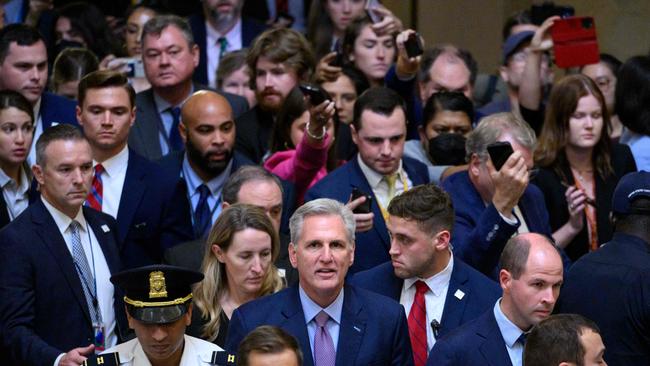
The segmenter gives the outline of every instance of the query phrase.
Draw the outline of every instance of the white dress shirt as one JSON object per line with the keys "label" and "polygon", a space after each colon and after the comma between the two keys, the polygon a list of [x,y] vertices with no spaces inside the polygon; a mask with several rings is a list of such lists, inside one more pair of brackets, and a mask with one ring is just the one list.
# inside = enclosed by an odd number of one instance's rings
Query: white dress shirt
{"label": "white dress shirt", "polygon": [[[126,145],[119,153],[101,163],[105,171],[101,175],[103,188],[102,211],[117,219],[118,212],[128,163],[129,153],[128,147]],[[94,166],[99,163],[94,162]]]}
{"label": "white dress shirt", "polygon": [[29,192],[31,180],[28,176],[23,166],[20,169],[20,184],[18,184],[1,169],[0,170],[0,189],[1,189],[8,213],[10,221],[12,221],[29,206]]}
{"label": "white dress shirt", "polygon": [[231,30],[224,35],[221,34],[212,27],[207,20],[205,24],[206,28],[206,47],[207,61],[208,85],[212,88],[216,88],[216,70],[218,69],[220,58],[221,47],[218,41],[220,37],[225,37],[227,42],[225,52],[229,52],[239,50],[242,48],[242,28],[241,17]]}
{"label": "white dress shirt", "polygon": [[[358,162],[362,171],[374,194],[379,204],[383,209],[387,209],[388,205],[390,201],[388,192],[389,190],[388,184],[383,175],[375,171],[364,163],[360,155],[357,155]],[[395,184],[395,196],[413,187],[413,184],[404,170],[402,164],[402,160],[400,160],[397,171],[398,177]]]}

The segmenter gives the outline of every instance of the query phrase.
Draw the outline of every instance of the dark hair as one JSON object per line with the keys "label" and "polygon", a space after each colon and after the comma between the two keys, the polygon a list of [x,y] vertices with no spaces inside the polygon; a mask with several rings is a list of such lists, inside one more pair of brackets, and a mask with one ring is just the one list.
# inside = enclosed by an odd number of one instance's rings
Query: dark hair
{"label": "dark hair", "polygon": [[246,58],[248,50],[244,48],[233,52],[229,52],[220,59],[218,67],[216,71],[216,83],[217,89],[223,89],[223,81],[229,76],[244,66],[246,66]]}
{"label": "dark hair", "polygon": [[343,65],[342,70],[342,74],[348,77],[352,82],[355,88],[357,95],[360,95],[370,87],[367,79],[363,73],[355,67],[351,65]]}
{"label": "dark hair", "polygon": [[317,59],[320,59],[331,51],[332,42],[334,30],[334,25],[325,7],[325,5],[328,0],[316,0],[311,3],[308,16],[306,36],[313,48]]}
{"label": "dark hair", "polygon": [[103,13],[99,8],[91,3],[83,2],[76,2],[65,5],[57,11],[57,20],[63,16],[69,20],[71,29],[78,33],[82,37],[85,42],[87,47],[96,55],[98,59],[103,59],[107,54],[118,54],[120,49],[112,35]]}
{"label": "dark hair", "polygon": [[[350,60],[350,56],[354,51],[355,40],[358,38],[364,28],[373,24],[372,20],[365,14],[354,19],[346,29],[342,41],[342,48],[344,63],[354,67],[354,63]],[[395,37],[393,34],[392,37],[393,46],[395,49],[395,57],[397,57],[397,49],[395,43]],[[357,69],[357,70],[367,81],[370,85],[370,81],[367,76]]]}
{"label": "dark hair", "polygon": [[453,204],[448,194],[435,184],[426,184],[417,186],[397,196],[391,200],[387,210],[390,215],[410,220],[415,220],[420,230],[432,235],[439,231],[446,230],[451,233],[454,221],[454,211]]}
{"label": "dark hair", "polygon": [[131,108],[135,107],[135,92],[133,88],[129,83],[127,77],[122,73],[109,70],[98,70],[90,73],[81,79],[78,88],[78,103],[79,107],[82,107],[88,90],[92,89],[112,87],[121,87],[127,92],[131,106]]}
{"label": "dark hair", "polygon": [[[600,59],[599,63],[604,64],[611,72],[617,79],[619,70],[622,65],[622,63],[619,59],[612,55],[607,53],[600,53]],[[585,65],[580,68],[581,73],[584,67],[589,65]]]}
{"label": "dark hair", "polygon": [[144,46],[144,39],[150,35],[159,36],[167,27],[174,26],[179,30],[187,42],[188,48],[192,48],[195,44],[192,30],[188,22],[179,16],[167,14],[169,15],[157,15],[147,21],[144,26],[141,37],[141,42]]}
{"label": "dark hair", "polygon": [[592,321],[578,314],[556,314],[548,317],[535,326],[527,337],[523,357],[523,364],[526,366],[556,366],[563,362],[573,363],[579,366],[583,366],[586,352],[580,338],[586,330],[590,330],[595,333],[600,334],[598,326]]}
{"label": "dark hair", "polygon": [[86,141],[85,137],[80,129],[70,124],[59,124],[45,129],[37,141],[35,146],[36,156],[36,162],[39,166],[44,167],[46,163],[45,151],[49,144],[55,141]]}
{"label": "dark hair", "polygon": [[32,124],[34,124],[34,118],[33,107],[31,103],[21,94],[15,91],[11,90],[0,90],[0,111],[13,107],[28,114],[31,120]]}
{"label": "dark hair", "polygon": [[463,93],[457,92],[439,92],[431,95],[431,96],[426,102],[423,111],[423,127],[426,127],[435,117],[439,113],[443,111],[447,111],[462,112],[466,114],[471,124],[474,119],[474,108],[473,104]]}
{"label": "dark hair", "polygon": [[247,56],[247,62],[251,75],[251,87],[255,89],[255,77],[258,58],[262,56],[268,58],[271,62],[284,64],[295,71],[299,79],[307,80],[309,77],[315,65],[315,59],[309,43],[302,34],[294,30],[286,28],[277,28],[268,30],[259,35],[251,46]]}
{"label": "dark hair", "polygon": [[561,177],[568,181],[564,171],[568,166],[565,150],[570,138],[569,121],[576,109],[581,98],[591,95],[595,97],[600,104],[603,123],[603,127],[599,140],[593,148],[592,163],[599,176],[603,179],[613,174],[613,169],[611,165],[611,142],[609,136],[611,128],[609,115],[605,100],[599,88],[591,78],[581,74],[575,74],[564,77],[553,86],[547,105],[545,119],[534,156],[535,161],[540,167],[551,168]]}
{"label": "dark hair", "polygon": [[354,105],[353,114],[353,119],[352,124],[357,131],[361,130],[361,115],[365,110],[369,110],[375,113],[386,116],[390,116],[396,108],[401,108],[406,117],[406,106],[402,97],[393,90],[385,87],[372,87],[367,90],[358,97]]}
{"label": "dark hair", "polygon": [[0,64],[2,64],[7,56],[8,55],[11,43],[15,42],[18,46],[31,46],[40,41],[45,45],[45,41],[39,32],[34,28],[24,24],[10,24],[1,29],[0,30]]}
{"label": "dark hair", "polygon": [[77,81],[84,77],[88,73],[98,70],[99,62],[97,58],[93,52],[85,48],[67,48],[61,51],[54,61],[51,81],[53,90],[56,91],[61,84],[72,81]]}
{"label": "dark hair", "polygon": [[249,362],[249,355],[253,352],[265,354],[274,354],[281,353],[288,350],[295,354],[299,366],[303,364],[303,355],[297,340],[291,335],[279,327],[268,325],[264,325],[256,328],[247,335],[240,343],[238,349],[236,366],[248,366]]}
{"label": "dark hair", "polygon": [[452,45],[446,44],[448,45],[440,45],[430,49],[426,49],[421,57],[420,67],[418,71],[417,78],[420,83],[425,83],[431,80],[430,75],[430,69],[438,58],[439,57],[444,54],[449,54],[458,58],[461,60],[470,72],[470,85],[474,85],[478,71],[478,64],[469,51]]}
{"label": "dark hair", "polygon": [[272,181],[278,186],[281,192],[283,191],[282,184],[278,178],[260,166],[250,165],[252,166],[244,166],[240,168],[232,174],[230,176],[226,181],[222,189],[222,201],[230,204],[234,204],[238,202],[238,194],[241,188],[246,182],[253,181]]}
{"label": "dark hair", "polygon": [[502,37],[504,41],[510,36],[513,28],[518,25],[529,24],[533,25],[533,24],[529,9],[524,9],[526,10],[517,11],[507,18],[503,26],[502,31]]}
{"label": "dark hair", "polygon": [[615,95],[615,111],[624,126],[636,133],[644,135],[650,135],[650,56],[636,56],[627,60],[621,67],[619,71]]}

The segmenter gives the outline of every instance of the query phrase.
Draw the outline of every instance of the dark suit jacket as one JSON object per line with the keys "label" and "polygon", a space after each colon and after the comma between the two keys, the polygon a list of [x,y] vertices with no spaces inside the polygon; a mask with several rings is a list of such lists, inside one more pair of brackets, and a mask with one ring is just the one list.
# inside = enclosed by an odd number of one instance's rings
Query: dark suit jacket
{"label": "dark suit jacket", "polygon": [[611,241],[602,246],[596,251],[585,255],[573,265],[567,275],[556,306],[556,313],[578,313],[596,322],[600,330],[606,350],[604,357],[606,362],[611,365],[650,365],[650,244],[638,237],[617,232]]}
{"label": "dark suit jacket", "polygon": [[[356,155],[349,162],[331,172],[310,189],[305,196],[305,202],[320,198],[330,198],[345,203],[350,199],[352,189],[356,187],[367,194],[372,195],[371,209],[374,214],[373,228],[366,232],[356,234],[356,244],[354,265],[349,269],[351,273],[371,268],[390,260],[388,252],[390,248],[390,241],[386,225],[375,197],[359,165]],[[403,168],[414,186],[427,183],[429,181],[427,169],[425,165],[411,158],[403,157]]]}
{"label": "dark suit jacket", "polygon": [[[464,171],[452,175],[442,182],[442,188],[449,193],[454,205],[455,213],[454,234],[452,238],[454,254],[470,265],[493,279],[497,279],[498,263],[502,251],[509,238],[517,231],[519,224],[513,226],[504,221],[492,203],[486,207],[481,197],[469,178],[468,172]],[[518,203],[530,232],[539,233],[551,237],[548,214],[542,193],[536,186],[529,184]]]}
{"label": "dark suit jacket", "polygon": [[[201,51],[200,54],[199,64],[193,75],[193,80],[197,83],[208,85],[208,65],[206,48],[207,50],[207,40],[206,21],[202,12],[190,16],[188,20],[192,29],[192,31],[195,43],[199,46]],[[245,48],[250,46],[255,37],[264,31],[267,27],[266,25],[250,18],[242,17],[242,47]]]}
{"label": "dark suit jacket", "polygon": [[[636,164],[628,145],[614,144],[612,148],[611,161],[614,173],[603,180],[599,175],[595,174],[595,198],[597,207],[596,215],[598,239],[600,244],[607,242],[612,238],[613,230],[610,221],[611,203],[614,190],[620,178],[627,173],[636,171]],[[556,231],[570,219],[565,194],[567,188],[562,184],[563,178],[550,168],[541,168],[533,183],[538,186],[544,195],[546,207],[554,214],[549,215],[551,230]],[[578,234],[564,249],[573,262],[588,252],[589,247],[588,230],[586,222],[583,228]],[[563,170],[565,184],[572,185],[576,184],[568,164]]]}
{"label": "dark suit jacket", "polygon": [[[336,360],[336,366],[403,365],[413,365],[411,349],[406,318],[402,307],[391,299],[346,284],[344,298]],[[246,303],[234,311],[229,326],[229,331],[225,349],[235,353],[241,340],[251,331],[261,325],[273,325],[281,327],[297,339],[304,356],[304,366],[310,366],[314,364],[307,328],[297,286],[293,286],[274,294]]]}
{"label": "dark suit jacket", "polygon": [[[52,365],[59,354],[93,343],[94,334],[87,304],[71,255],[52,217],[40,199],[27,209],[10,224],[0,231],[0,319],[2,346],[16,365]],[[117,247],[117,226],[114,218],[84,206],[83,212],[101,247],[111,273],[117,273],[121,268]],[[117,324],[116,333],[120,336],[120,329],[125,330],[124,306],[117,288],[114,296]],[[109,227],[108,232],[101,227]]]}
{"label": "dark suit jacket", "polygon": [[[2,193],[2,188],[0,188],[0,230],[11,222],[7,208],[7,204]],[[32,178],[32,182],[29,189],[28,194],[29,204],[31,204],[36,201],[36,200],[40,195],[37,189],[37,183]],[[30,169],[25,165],[24,165],[25,169]],[[28,177],[30,176],[28,173]]]}
{"label": "dark suit jacket", "polygon": [[272,114],[261,109],[259,105],[254,107],[245,113],[236,120],[236,127],[237,131],[236,142],[236,149],[241,152],[254,162],[260,164],[264,156],[269,149],[270,139],[272,131],[274,126],[274,122]]}
{"label": "dark suit jacket", "polygon": [[167,173],[158,165],[143,158],[134,151],[130,149],[127,170],[117,215],[119,248],[121,258],[125,268],[133,268],[162,262],[164,250],[177,244],[193,238],[192,224],[190,216],[184,214],[190,210],[184,188],[180,181],[179,176]]}
{"label": "dark suit jacket", "polygon": [[[454,265],[451,276],[440,323],[439,336],[443,337],[454,329],[476,318],[493,307],[496,300],[500,297],[502,292],[499,285],[463,262],[457,256],[454,260]],[[352,284],[391,298],[399,303],[404,280],[395,276],[392,263],[388,262],[371,269],[357,273],[350,279]],[[461,291],[463,295],[459,298],[456,291]]]}
{"label": "dark suit jacket", "polygon": [[427,366],[448,366],[456,365],[460,366],[471,365],[498,366],[512,366],[503,337],[502,337],[494,316],[493,309],[490,309],[478,318],[458,328],[437,342],[429,353],[429,357],[427,362]]}
{"label": "dark suit jacket", "polygon": [[[159,133],[162,122],[155,103],[153,89],[150,88],[136,94],[136,120],[130,131],[128,141],[128,145],[140,155],[150,160],[159,160],[162,156]],[[240,96],[228,93],[217,92],[228,100],[233,112],[233,119],[244,113],[249,108],[246,99]],[[194,90],[213,90],[201,85],[194,85]]]}
{"label": "dark suit jacket", "polygon": [[78,126],[76,115],[76,103],[73,101],[68,99],[48,92],[44,92],[41,97],[40,115],[43,125],[43,131],[54,123],[61,124],[69,124]]}

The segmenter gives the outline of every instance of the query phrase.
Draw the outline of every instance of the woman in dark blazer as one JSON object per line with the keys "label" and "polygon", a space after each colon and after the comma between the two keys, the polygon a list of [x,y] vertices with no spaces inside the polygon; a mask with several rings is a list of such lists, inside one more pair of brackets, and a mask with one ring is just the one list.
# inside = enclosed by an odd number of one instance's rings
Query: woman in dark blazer
{"label": "woman in dark blazer", "polygon": [[630,149],[626,145],[612,144],[609,139],[610,121],[604,98],[597,86],[591,79],[583,75],[570,75],[559,81],[552,89],[546,112],[545,120],[534,157],[539,171],[533,181],[544,193],[554,239],[559,247],[564,248],[569,257],[574,261],[587,252],[595,250],[602,244],[611,239],[613,230],[610,222],[611,200],[614,189],[619,179],[625,174],[637,170]]}

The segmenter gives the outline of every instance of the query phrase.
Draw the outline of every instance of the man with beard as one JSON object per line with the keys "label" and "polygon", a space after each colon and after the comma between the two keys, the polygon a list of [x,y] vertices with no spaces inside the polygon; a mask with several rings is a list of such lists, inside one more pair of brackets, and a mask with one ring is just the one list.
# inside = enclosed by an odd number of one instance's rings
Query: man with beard
{"label": "man with beard", "polygon": [[215,88],[216,84],[216,72],[220,60],[225,53],[235,51],[250,46],[256,36],[266,30],[266,25],[241,15],[244,0],[202,0],[203,11],[190,17],[189,22],[196,42],[202,50],[200,55],[198,67],[194,75],[194,81]]}
{"label": "man with beard", "polygon": [[312,71],[314,63],[314,56],[310,45],[303,35],[291,29],[282,28],[269,30],[263,33],[256,39],[247,56],[247,62],[251,75],[251,83],[256,95],[258,105],[237,119],[238,132],[236,145],[238,149],[254,162],[260,163],[268,150],[270,137],[276,115],[290,91],[302,80],[306,80]]}
{"label": "man with beard", "polygon": [[222,211],[222,204],[221,194],[223,186],[229,176],[241,166],[254,164],[238,152],[233,151],[236,133],[236,129],[230,105],[224,97],[214,92],[205,90],[196,92],[187,100],[182,109],[182,121],[179,126],[179,131],[186,148],[185,152],[174,152],[162,159],[161,163],[168,172],[182,178],[186,198],[189,202],[190,210],[186,211],[191,218],[195,239],[203,238],[207,234],[213,223]]}
{"label": "man with beard", "polygon": [[[152,87],[136,95],[136,121],[129,136],[129,146],[148,159],[155,160],[173,151],[181,151],[184,147],[179,132],[180,110],[184,102],[197,90],[205,89],[207,87],[192,83],[192,76],[199,61],[200,49],[194,42],[189,24],[182,18],[172,15],[162,15],[150,19],[145,25],[142,32],[143,65],[146,77]],[[222,93],[229,103],[235,116],[238,116],[248,109],[245,98],[227,93]]]}
{"label": "man with beard", "polygon": [[79,83],[77,118],[92,149],[94,171],[92,185],[86,205],[110,215],[118,221],[118,243],[123,264],[127,269],[161,262],[163,250],[192,238],[191,221],[183,212],[188,210],[177,175],[165,174],[160,166],[145,159],[127,146],[128,135],[135,118],[135,93],[124,74],[109,71],[96,71],[85,76]]}

